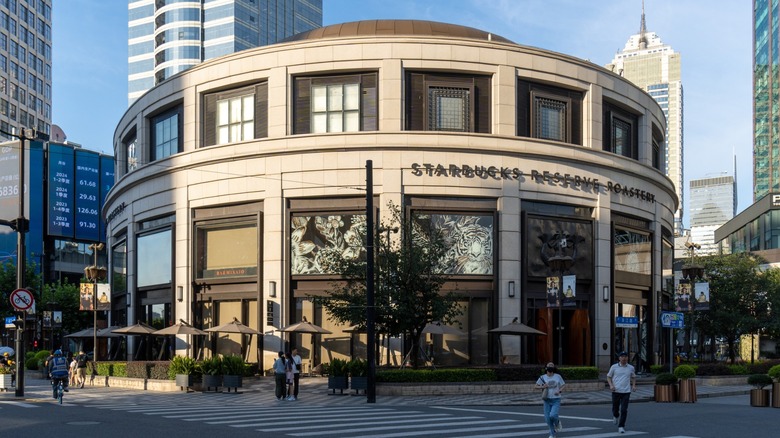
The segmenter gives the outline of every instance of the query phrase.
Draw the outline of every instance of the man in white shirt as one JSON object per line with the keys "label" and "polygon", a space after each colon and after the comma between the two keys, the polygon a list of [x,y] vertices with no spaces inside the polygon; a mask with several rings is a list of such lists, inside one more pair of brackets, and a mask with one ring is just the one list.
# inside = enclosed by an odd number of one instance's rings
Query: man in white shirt
{"label": "man in white shirt", "polygon": [[636,390],[636,375],[634,367],[628,363],[628,356],[627,352],[623,351],[619,353],[619,362],[612,365],[607,374],[607,379],[612,395],[612,405],[613,423],[617,425],[619,433],[625,433],[625,426],[629,401],[631,393]]}

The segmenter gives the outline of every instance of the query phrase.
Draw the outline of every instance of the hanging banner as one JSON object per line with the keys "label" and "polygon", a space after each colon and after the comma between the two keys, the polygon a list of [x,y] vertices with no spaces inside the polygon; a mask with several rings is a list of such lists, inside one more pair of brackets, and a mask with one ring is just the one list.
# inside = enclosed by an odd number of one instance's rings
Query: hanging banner
{"label": "hanging banner", "polygon": [[106,283],[97,284],[97,310],[106,311],[111,309],[111,303],[110,299],[111,295],[110,289],[110,285]]}
{"label": "hanging banner", "polygon": [[546,277],[547,289],[546,293],[547,297],[547,307],[558,307],[560,304],[559,285],[560,281],[559,277]]}
{"label": "hanging banner", "polygon": [[708,282],[699,282],[694,285],[695,306],[695,310],[700,311],[705,311],[709,310],[710,297],[709,284]]}
{"label": "hanging banner", "polygon": [[677,286],[674,299],[675,303],[675,310],[679,312],[689,312],[692,310],[691,297],[691,285],[688,281],[683,282],[681,281]]}
{"label": "hanging banner", "polygon": [[576,275],[568,275],[563,277],[563,307],[571,307],[576,306]]}
{"label": "hanging banner", "polygon": [[80,283],[80,303],[79,310],[84,311],[93,311],[93,299],[94,283]]}

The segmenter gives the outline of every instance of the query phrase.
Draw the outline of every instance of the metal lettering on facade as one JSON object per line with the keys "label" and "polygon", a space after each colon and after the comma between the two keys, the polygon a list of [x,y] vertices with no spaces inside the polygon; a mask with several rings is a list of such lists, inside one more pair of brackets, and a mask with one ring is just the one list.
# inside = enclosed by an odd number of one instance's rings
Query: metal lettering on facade
{"label": "metal lettering on facade", "polygon": [[[560,185],[565,188],[586,188],[598,193],[602,190],[613,193],[643,200],[655,204],[655,195],[639,188],[627,186],[613,181],[602,182],[597,178],[580,175],[574,175],[566,173],[532,170],[527,174],[517,168],[489,166],[477,166],[448,164],[412,163],[411,172],[413,176],[422,176],[489,179],[498,180],[520,180],[523,176],[528,175],[535,183]],[[780,206],[780,194],[777,201]]]}

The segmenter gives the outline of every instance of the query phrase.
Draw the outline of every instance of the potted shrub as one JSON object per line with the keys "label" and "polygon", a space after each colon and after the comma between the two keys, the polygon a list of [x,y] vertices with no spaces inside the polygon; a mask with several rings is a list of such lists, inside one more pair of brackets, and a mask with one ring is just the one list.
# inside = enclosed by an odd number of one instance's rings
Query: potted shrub
{"label": "potted shrub", "polygon": [[176,380],[176,385],[185,389],[191,388],[194,384],[196,372],[196,361],[192,358],[188,356],[181,356],[177,355],[171,359],[168,371],[169,378],[172,377]]}
{"label": "potted shrub", "polygon": [[750,405],[760,407],[768,407],[769,405],[770,390],[765,387],[773,383],[773,379],[767,374],[753,374],[748,376],[747,383],[754,387],[750,392]]}
{"label": "potted shrub", "polygon": [[689,403],[693,403],[697,401],[696,386],[696,382],[694,378],[696,374],[694,366],[689,365],[680,365],[674,369],[674,376],[679,379],[679,390],[678,395],[679,402]]}
{"label": "potted shrub", "polygon": [[242,357],[238,355],[229,355],[222,358],[223,374],[224,372],[223,381],[223,386],[227,388],[229,393],[231,388],[236,389],[242,387],[242,384],[245,367],[244,361]]}
{"label": "potted shrub", "polygon": [[209,391],[212,387],[216,392],[222,384],[223,369],[222,358],[216,354],[210,358],[204,359],[199,365],[203,378],[202,384],[204,391]]}
{"label": "potted shrub", "polygon": [[349,362],[350,385],[351,389],[355,390],[355,394],[359,394],[360,390],[363,390],[364,394],[367,388],[368,362],[357,357]]}
{"label": "potted shrub", "polygon": [[676,402],[676,389],[677,377],[671,373],[661,373],[656,376],[654,391],[654,400],[657,402]]}
{"label": "potted shrub", "polygon": [[334,359],[326,366],[326,371],[328,375],[328,389],[332,389],[332,394],[335,394],[338,389],[343,396],[343,390],[348,388],[348,377],[349,369],[347,360]]}
{"label": "potted shrub", "polygon": [[768,375],[773,379],[772,388],[772,401],[771,405],[776,408],[780,408],[780,365],[775,365],[768,370]]}

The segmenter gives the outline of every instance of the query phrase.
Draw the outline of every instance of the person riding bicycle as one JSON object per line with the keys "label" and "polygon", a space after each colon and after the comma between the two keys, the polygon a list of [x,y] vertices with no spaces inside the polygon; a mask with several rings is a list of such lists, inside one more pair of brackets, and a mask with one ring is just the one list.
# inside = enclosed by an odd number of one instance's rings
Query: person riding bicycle
{"label": "person riding bicycle", "polygon": [[53,357],[48,363],[48,373],[51,379],[53,394],[53,398],[57,400],[57,387],[59,382],[62,382],[64,391],[67,392],[69,372],[67,359],[63,355],[61,350],[56,350]]}

